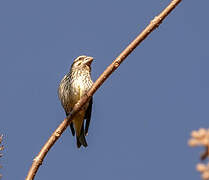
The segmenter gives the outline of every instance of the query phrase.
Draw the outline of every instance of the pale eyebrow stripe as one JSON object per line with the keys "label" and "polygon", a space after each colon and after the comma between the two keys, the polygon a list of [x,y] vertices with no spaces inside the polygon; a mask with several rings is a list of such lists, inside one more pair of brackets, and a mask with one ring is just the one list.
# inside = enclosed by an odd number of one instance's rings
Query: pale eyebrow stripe
{"label": "pale eyebrow stripe", "polygon": [[82,58],[88,57],[87,56],[83,55],[78,57],[73,61],[76,62]]}

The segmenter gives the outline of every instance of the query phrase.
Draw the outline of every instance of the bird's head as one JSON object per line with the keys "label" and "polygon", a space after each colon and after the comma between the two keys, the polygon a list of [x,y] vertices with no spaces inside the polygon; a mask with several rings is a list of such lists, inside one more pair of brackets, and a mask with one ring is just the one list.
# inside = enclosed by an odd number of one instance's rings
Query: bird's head
{"label": "bird's head", "polygon": [[93,60],[93,57],[83,55],[78,57],[74,60],[74,61],[71,67],[71,69],[82,69],[90,71],[91,69],[91,64]]}

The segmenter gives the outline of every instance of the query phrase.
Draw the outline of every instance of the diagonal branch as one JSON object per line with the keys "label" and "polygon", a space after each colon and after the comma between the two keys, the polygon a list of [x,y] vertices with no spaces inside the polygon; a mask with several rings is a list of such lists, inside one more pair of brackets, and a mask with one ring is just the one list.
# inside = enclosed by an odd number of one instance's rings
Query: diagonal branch
{"label": "diagonal branch", "polygon": [[106,69],[100,76],[93,85],[86,95],[82,97],[74,107],[72,111],[64,120],[53,133],[46,143],[42,148],[38,155],[34,158],[32,165],[30,169],[26,178],[26,180],[33,180],[37,171],[39,167],[42,163],[44,158],[50,149],[58,139],[67,127],[71,122],[74,116],[82,107],[93,95],[97,90],[104,82],[120,65],[131,52],[155,29],[156,29],[167,15],[182,1],[180,0],[173,0],[160,14],[153,19],[150,23],[126,48]]}

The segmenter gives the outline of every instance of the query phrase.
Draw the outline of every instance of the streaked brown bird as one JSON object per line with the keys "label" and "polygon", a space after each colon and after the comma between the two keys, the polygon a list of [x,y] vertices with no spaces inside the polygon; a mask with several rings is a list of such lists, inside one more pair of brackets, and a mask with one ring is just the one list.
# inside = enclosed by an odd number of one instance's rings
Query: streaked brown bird
{"label": "streaked brown bird", "polygon": [[[64,76],[64,77],[61,81],[59,86],[58,91],[59,98],[64,109],[66,113],[67,117],[71,111],[76,103],[80,100],[83,95],[88,92],[88,91],[91,87],[93,83],[91,77],[91,64],[93,60],[93,57],[83,55],[76,58],[71,66],[70,72]],[[78,149],[82,144],[84,147],[88,147],[85,136],[87,135],[91,118],[92,105],[93,99],[91,98],[89,102],[87,102],[81,110],[77,113],[73,119],[71,125],[70,123],[70,128],[73,136],[74,136],[76,132],[77,145]],[[83,121],[86,120],[85,122]]]}

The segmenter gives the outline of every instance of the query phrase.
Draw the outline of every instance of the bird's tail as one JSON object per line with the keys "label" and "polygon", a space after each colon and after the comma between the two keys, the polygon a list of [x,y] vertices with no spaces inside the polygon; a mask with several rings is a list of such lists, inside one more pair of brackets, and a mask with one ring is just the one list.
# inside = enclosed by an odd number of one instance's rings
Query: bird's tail
{"label": "bird's tail", "polygon": [[80,134],[81,135],[77,136],[77,147],[80,148],[82,144],[85,148],[86,147],[88,146],[85,136],[84,131],[84,125],[82,125]]}

